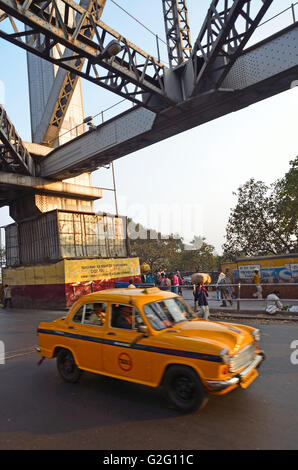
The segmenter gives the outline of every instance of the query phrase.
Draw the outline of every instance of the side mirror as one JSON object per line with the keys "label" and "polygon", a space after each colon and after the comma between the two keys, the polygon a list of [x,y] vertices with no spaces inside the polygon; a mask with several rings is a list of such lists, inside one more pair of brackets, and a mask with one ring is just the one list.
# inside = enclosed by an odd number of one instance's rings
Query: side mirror
{"label": "side mirror", "polygon": [[136,329],[137,331],[141,333],[141,335],[139,335],[133,339],[134,340],[130,343],[130,347],[134,346],[138,341],[144,337],[147,337],[148,335],[148,327],[145,325],[138,325]]}
{"label": "side mirror", "polygon": [[138,332],[145,334],[143,335],[148,335],[148,327],[145,325],[140,325],[137,327],[137,331],[140,331]]}

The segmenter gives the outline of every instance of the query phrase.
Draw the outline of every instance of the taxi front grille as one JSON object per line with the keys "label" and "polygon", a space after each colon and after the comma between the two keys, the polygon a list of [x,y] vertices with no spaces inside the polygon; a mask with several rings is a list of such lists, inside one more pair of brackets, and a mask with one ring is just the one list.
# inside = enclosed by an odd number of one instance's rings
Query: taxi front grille
{"label": "taxi front grille", "polygon": [[253,360],[255,358],[256,352],[254,343],[251,343],[230,360],[230,370],[231,372],[235,372],[249,365]]}

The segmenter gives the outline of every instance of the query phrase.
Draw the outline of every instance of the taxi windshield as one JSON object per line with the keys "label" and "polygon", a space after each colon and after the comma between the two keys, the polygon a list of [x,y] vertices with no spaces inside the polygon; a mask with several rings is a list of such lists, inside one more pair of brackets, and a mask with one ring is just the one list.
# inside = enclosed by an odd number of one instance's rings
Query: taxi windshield
{"label": "taxi windshield", "polygon": [[161,301],[152,302],[144,306],[143,309],[146,316],[151,325],[154,329],[159,331],[163,329],[171,327],[176,324],[180,322],[188,321],[196,318],[190,307],[183,301],[179,298],[175,297],[176,298],[165,299]]}

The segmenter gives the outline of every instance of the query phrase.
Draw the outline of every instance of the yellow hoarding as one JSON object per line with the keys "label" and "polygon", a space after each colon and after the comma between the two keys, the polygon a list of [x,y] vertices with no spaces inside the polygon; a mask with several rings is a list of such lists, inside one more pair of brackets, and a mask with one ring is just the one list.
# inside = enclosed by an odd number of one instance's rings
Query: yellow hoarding
{"label": "yellow hoarding", "polygon": [[75,260],[65,260],[65,283],[85,282],[95,280],[106,280],[114,278],[132,277],[135,276],[140,275],[140,267],[138,258],[120,258],[116,259],[97,259]]}
{"label": "yellow hoarding", "polygon": [[3,268],[2,274],[3,276],[3,284],[7,284],[12,286],[61,284],[85,282],[99,280],[106,280],[116,278],[131,277],[140,275],[140,267],[138,258],[116,258],[112,259],[96,259],[62,260],[56,263],[52,264],[19,267],[13,268]]}
{"label": "yellow hoarding", "polygon": [[3,278],[3,283],[13,286],[30,285],[58,284],[64,283],[64,261],[60,261],[60,262],[52,264],[31,266],[25,266],[14,268],[3,268],[2,272]]}
{"label": "yellow hoarding", "polygon": [[261,272],[261,277],[263,282],[273,283],[286,282],[298,282],[298,259],[297,254],[288,255],[272,256],[265,257],[245,258],[239,259],[234,263],[226,263],[222,264],[222,269],[230,268],[230,272],[232,272],[236,281],[242,281],[244,280],[252,282],[254,271],[257,270]]}

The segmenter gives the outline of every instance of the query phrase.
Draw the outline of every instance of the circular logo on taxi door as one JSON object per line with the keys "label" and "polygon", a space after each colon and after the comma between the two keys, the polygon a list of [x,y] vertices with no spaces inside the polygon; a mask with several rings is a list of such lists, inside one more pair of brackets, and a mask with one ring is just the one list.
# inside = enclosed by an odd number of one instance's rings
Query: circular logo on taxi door
{"label": "circular logo on taxi door", "polygon": [[118,363],[120,368],[125,371],[130,371],[132,368],[132,361],[131,357],[127,354],[125,353],[121,353],[118,357]]}

